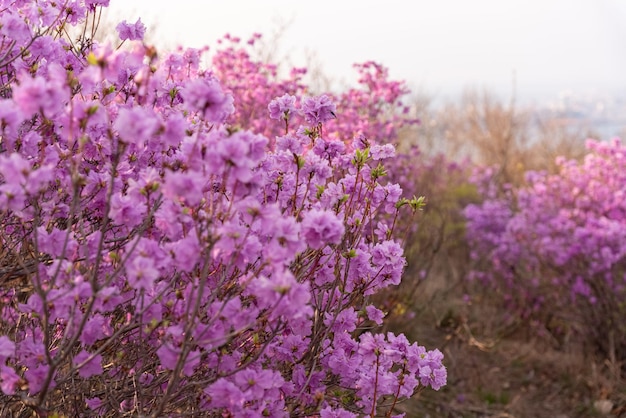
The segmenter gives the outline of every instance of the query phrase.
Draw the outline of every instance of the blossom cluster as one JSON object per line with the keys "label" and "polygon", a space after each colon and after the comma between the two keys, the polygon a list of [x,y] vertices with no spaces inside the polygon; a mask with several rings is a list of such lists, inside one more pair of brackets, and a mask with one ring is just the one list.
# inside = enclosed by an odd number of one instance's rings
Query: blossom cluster
{"label": "blossom cluster", "polygon": [[[0,403],[11,413],[28,408],[40,415],[56,414],[79,415],[87,408],[94,415],[128,414],[161,416],[200,412],[220,416],[297,416],[346,417],[392,413],[397,401],[427,387],[438,389],[447,382],[440,350],[428,351],[400,335],[375,333],[386,314],[371,303],[371,296],[382,289],[399,284],[405,264],[402,247],[390,234],[401,211],[415,209],[419,202],[402,199],[400,186],[385,181],[384,162],[394,156],[394,147],[328,133],[324,125],[341,116],[330,95],[290,98],[277,93],[264,109],[264,118],[232,121],[247,104],[237,98],[245,91],[221,83],[219,71],[201,69],[198,50],[181,50],[159,57],[154,49],[140,42],[145,29],[140,23],[118,25],[119,40],[128,44],[119,49],[84,38],[78,44],[60,36],[68,25],[88,25],[107,2],[85,1],[33,4],[0,0],[2,36],[0,47],[0,269]],[[267,122],[278,124],[280,134],[268,139],[262,131]],[[282,124],[292,113],[304,117],[304,125]],[[254,94],[252,82],[244,94]]]}
{"label": "blossom cluster", "polygon": [[[615,349],[621,356],[625,353],[626,329],[623,324],[624,306],[623,301],[626,296],[626,203],[624,197],[624,185],[626,181],[626,147],[618,140],[603,143],[591,140],[587,142],[588,152],[583,162],[569,161],[561,158],[557,161],[559,173],[528,172],[526,186],[517,190],[509,189],[497,195],[492,187],[490,195],[482,204],[468,206],[466,210],[468,238],[474,249],[473,256],[477,263],[471,277],[498,290],[511,312],[520,318],[537,322],[554,335],[576,334],[584,338],[604,355]],[[483,172],[481,183],[488,187],[489,172]]]}
{"label": "blossom cluster", "polygon": [[[233,97],[238,106],[228,120],[230,124],[248,127],[258,133],[264,134],[271,140],[285,133],[285,127],[303,124],[314,127],[320,122],[324,122],[324,135],[328,138],[344,140],[360,135],[381,142],[396,143],[401,128],[417,124],[418,120],[410,115],[410,108],[403,100],[410,91],[404,82],[389,79],[389,70],[381,64],[371,61],[354,65],[358,77],[357,85],[340,93],[320,92],[316,102],[310,102],[313,88],[306,82],[307,69],[295,67],[290,69],[287,76],[282,75],[285,69],[280,69],[277,65],[255,58],[256,46],[263,40],[261,34],[255,34],[246,43],[236,37],[228,35],[221,41],[223,47],[215,51],[212,56],[213,71]],[[271,118],[284,121],[281,126],[264,117],[267,104],[275,98],[281,98],[270,111]],[[297,104],[303,112],[292,112]],[[297,98],[302,98],[301,104]]]}

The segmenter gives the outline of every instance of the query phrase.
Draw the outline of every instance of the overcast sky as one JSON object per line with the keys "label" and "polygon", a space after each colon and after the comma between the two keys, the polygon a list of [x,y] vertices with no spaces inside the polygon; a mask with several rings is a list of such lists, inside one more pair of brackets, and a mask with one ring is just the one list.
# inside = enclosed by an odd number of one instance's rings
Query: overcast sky
{"label": "overcast sky", "polygon": [[374,0],[239,0],[219,1],[111,0],[110,19],[134,21],[139,16],[148,27],[150,38],[169,46],[181,45],[198,47],[204,45],[215,46],[215,41],[226,33],[246,38],[256,31],[269,36],[283,25],[287,26],[277,47],[280,55],[288,55],[295,64],[305,64],[306,51],[314,51],[324,71],[335,79],[349,81],[353,74],[352,63],[373,60],[386,64],[394,78],[407,80],[413,89],[420,88],[437,95],[454,95],[466,87],[487,88],[506,96],[510,95],[514,76],[518,96],[526,100],[550,98],[567,89],[581,94],[595,91],[621,96],[626,96],[626,0],[432,0],[426,1]]}

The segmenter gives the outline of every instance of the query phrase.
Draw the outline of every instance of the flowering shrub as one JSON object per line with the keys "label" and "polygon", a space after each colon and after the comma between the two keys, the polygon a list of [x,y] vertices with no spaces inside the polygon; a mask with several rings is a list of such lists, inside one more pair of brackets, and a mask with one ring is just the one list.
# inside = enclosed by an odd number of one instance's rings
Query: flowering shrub
{"label": "flowering shrub", "polygon": [[[421,201],[401,199],[398,186],[384,182],[384,162],[393,156],[393,147],[356,139],[326,137],[326,126],[341,115],[328,95],[304,98],[279,95],[264,108],[281,133],[271,140],[247,127],[242,117],[238,127],[230,123],[241,103],[213,72],[200,69],[197,50],[181,51],[159,58],[155,50],[139,42],[144,32],[141,22],[119,24],[117,31],[128,48],[115,50],[82,37],[75,43],[60,36],[69,26],[85,23],[83,34],[95,33],[95,17],[108,0],[57,3],[1,2],[0,42],[0,245],[0,410],[9,415],[28,408],[39,415],[60,414],[128,415],[293,416],[347,417],[393,413],[396,402],[428,386],[438,390],[447,380],[439,350],[428,351],[400,335],[375,333],[385,314],[368,302],[377,291],[399,283],[405,263],[401,245],[390,237],[401,210],[417,210]],[[302,117],[306,125],[295,125],[290,116]]]}
{"label": "flowering shrub", "polygon": [[527,186],[518,190],[511,190],[499,196],[494,190],[485,190],[490,197],[480,205],[469,205],[465,212],[468,219],[468,238],[474,249],[474,258],[481,263],[473,274],[474,278],[497,290],[513,314],[520,318],[536,321],[557,337],[578,333],[603,355],[614,355],[621,360],[626,358],[626,328],[623,321],[626,295],[626,208],[624,197],[624,185],[626,181],[626,147],[617,140],[609,143],[587,142],[589,153],[582,163],[561,159],[557,161],[559,172],[555,175],[527,172]]}
{"label": "flowering shrub", "polygon": [[[223,86],[232,94],[237,105],[235,112],[227,119],[230,124],[248,127],[254,131],[266,135],[272,143],[275,137],[285,134],[285,126],[273,123],[265,117],[267,103],[277,97],[287,95],[296,98],[311,96],[311,91],[304,79],[306,68],[291,68],[288,77],[281,78],[277,65],[254,59],[254,46],[262,35],[256,34],[244,44],[240,38],[227,35],[221,42],[222,46],[212,54],[213,71],[222,82]],[[358,75],[358,85],[335,95],[325,91],[328,101],[335,104],[338,116],[324,125],[324,137],[346,141],[360,135],[366,138],[392,143],[397,141],[400,129],[415,124],[419,121],[409,115],[410,108],[401,100],[410,92],[404,82],[391,80],[385,67],[375,62],[370,61],[354,65]],[[292,127],[303,123],[312,124],[311,120],[306,120],[307,111],[300,113],[293,112],[289,115]],[[190,50],[186,53],[196,62],[201,51]],[[302,102],[301,106],[306,110],[306,105]]]}

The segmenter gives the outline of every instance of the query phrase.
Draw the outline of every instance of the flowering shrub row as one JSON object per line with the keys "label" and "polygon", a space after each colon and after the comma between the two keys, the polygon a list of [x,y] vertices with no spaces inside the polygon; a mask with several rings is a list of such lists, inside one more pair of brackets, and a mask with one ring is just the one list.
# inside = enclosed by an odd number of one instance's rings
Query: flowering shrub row
{"label": "flowering shrub row", "polygon": [[606,143],[587,141],[588,153],[583,162],[558,160],[559,173],[552,175],[534,172],[527,173],[527,186],[498,195],[494,189],[482,191],[488,199],[480,205],[469,205],[465,211],[468,221],[468,238],[474,249],[474,257],[479,263],[472,276],[499,292],[513,315],[536,322],[559,338],[569,334],[581,335],[603,355],[615,355],[622,360],[626,357],[626,328],[624,324],[626,289],[626,202],[624,198],[626,179],[626,147],[616,140]]}
{"label": "flowering shrub row", "polygon": [[[399,283],[405,263],[401,244],[393,239],[393,228],[401,211],[419,209],[420,199],[402,199],[400,186],[385,181],[385,162],[394,156],[394,148],[354,134],[374,125],[377,133],[393,134],[388,124],[367,119],[361,126],[341,125],[341,113],[331,96],[301,97],[280,93],[285,86],[273,86],[271,103],[265,95],[249,98],[257,104],[267,99],[262,116],[252,117],[245,94],[253,94],[258,78],[242,81],[241,89],[220,83],[219,73],[200,69],[198,50],[182,50],[162,57],[140,41],[145,29],[140,21],[116,27],[127,49],[93,44],[96,17],[108,1],[86,0],[61,2],[0,1],[0,204],[0,246],[0,403],[7,414],[29,408],[43,417],[53,413],[76,415],[88,408],[93,414],[115,416],[121,413],[156,416],[207,413],[220,417],[305,416],[338,417],[392,415],[396,402],[428,386],[438,390],[447,380],[439,350],[428,351],[400,335],[374,333],[386,315],[368,301],[377,291]],[[77,42],[61,36],[75,25],[85,25]],[[361,118],[357,101],[352,120]]]}

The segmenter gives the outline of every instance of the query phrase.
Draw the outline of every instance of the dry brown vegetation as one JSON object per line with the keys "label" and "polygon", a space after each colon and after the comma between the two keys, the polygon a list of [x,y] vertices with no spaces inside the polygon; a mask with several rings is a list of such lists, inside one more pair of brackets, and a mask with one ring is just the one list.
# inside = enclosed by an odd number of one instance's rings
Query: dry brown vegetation
{"label": "dry brown vegetation", "polygon": [[423,95],[415,99],[414,108],[422,122],[413,132],[407,133],[406,139],[417,143],[424,152],[430,155],[442,153],[448,158],[458,160],[469,157],[476,164],[491,166],[499,166],[501,175],[500,182],[519,184],[523,179],[523,173],[528,170],[554,170],[556,156],[579,158],[584,154],[584,143],[586,138],[596,136],[592,129],[583,122],[573,122],[565,123],[561,120],[539,112],[535,107],[517,105],[514,98],[507,103],[486,91],[467,90],[458,101],[448,102],[437,108],[431,107],[431,100]]}

